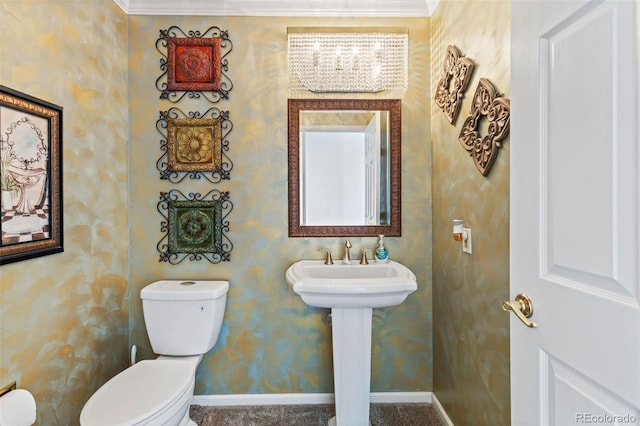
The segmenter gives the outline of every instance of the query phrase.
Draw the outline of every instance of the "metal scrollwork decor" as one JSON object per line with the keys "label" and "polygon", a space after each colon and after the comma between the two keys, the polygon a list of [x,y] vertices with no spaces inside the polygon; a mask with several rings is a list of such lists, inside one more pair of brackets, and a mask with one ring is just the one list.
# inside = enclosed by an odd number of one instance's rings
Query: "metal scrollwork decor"
{"label": "metal scrollwork decor", "polygon": [[157,248],[160,253],[159,261],[176,265],[187,259],[194,261],[206,260],[214,264],[230,260],[230,255],[233,245],[225,233],[229,231],[229,222],[227,218],[233,207],[228,192],[213,190],[204,195],[197,193],[190,193],[185,196],[180,190],[172,190],[168,192],[161,192],[157,209],[164,219],[161,223],[161,231],[164,235],[158,243]]}
{"label": "metal scrollwork decor", "polygon": [[470,59],[463,57],[454,45],[448,46],[443,68],[443,74],[438,82],[434,99],[437,106],[443,110],[450,123],[454,124],[458,116],[464,94],[470,80],[474,67],[474,63]]}
{"label": "metal scrollwork decor", "polygon": [[[488,79],[481,78],[473,98],[470,114],[465,120],[459,136],[459,141],[470,154],[477,168],[483,176],[487,176],[496,160],[501,143],[508,135],[510,127],[510,100],[499,96],[496,89]],[[480,122],[484,119],[488,120],[488,131],[486,135],[480,135]]]}
{"label": "metal scrollwork decor", "polygon": [[211,108],[202,114],[198,112],[190,112],[186,114],[178,108],[174,107],[166,111],[161,111],[156,126],[157,130],[164,137],[160,142],[162,154],[156,163],[161,179],[168,180],[173,183],[179,183],[187,177],[194,179],[204,178],[213,184],[230,178],[230,172],[233,166],[232,162],[227,154],[229,150],[229,142],[227,138],[233,126],[229,118],[229,112]]}
{"label": "metal scrollwork decor", "polygon": [[196,99],[203,97],[209,101],[215,103],[228,98],[233,85],[227,74],[228,68],[228,62],[227,55],[232,51],[232,45],[227,31],[214,26],[210,27],[203,34],[199,31],[190,31],[186,34],[180,27],[172,26],[165,30],[160,29],[160,35],[156,42],[156,48],[162,56],[160,63],[161,74],[156,81],[156,86],[161,93],[160,98],[176,103],[186,96]]}

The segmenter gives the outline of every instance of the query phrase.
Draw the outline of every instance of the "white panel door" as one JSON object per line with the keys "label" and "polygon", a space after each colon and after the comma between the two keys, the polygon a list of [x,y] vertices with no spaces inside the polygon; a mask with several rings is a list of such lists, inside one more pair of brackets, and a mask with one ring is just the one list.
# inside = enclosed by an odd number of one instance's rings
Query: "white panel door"
{"label": "white panel door", "polygon": [[513,1],[511,5],[511,53],[512,68],[510,282],[511,301],[520,293],[531,298],[536,328],[527,328],[515,315],[511,315],[511,376],[513,425],[640,424],[640,353],[639,264],[640,218],[639,129],[640,125],[638,3],[633,1]]}

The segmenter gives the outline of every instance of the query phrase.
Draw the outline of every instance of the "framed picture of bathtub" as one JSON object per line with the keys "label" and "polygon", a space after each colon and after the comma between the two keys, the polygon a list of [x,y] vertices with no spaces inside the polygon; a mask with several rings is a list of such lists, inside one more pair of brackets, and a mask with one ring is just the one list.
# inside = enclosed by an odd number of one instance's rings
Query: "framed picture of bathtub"
{"label": "framed picture of bathtub", "polygon": [[0,265],[56,253],[63,251],[62,216],[62,125],[63,111],[62,107],[0,85],[0,249]]}

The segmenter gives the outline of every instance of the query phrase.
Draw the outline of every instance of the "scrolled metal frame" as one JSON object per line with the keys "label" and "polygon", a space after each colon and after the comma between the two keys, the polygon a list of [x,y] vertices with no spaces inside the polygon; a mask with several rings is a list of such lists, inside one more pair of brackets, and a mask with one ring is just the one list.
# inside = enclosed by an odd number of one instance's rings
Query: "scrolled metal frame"
{"label": "scrolled metal frame", "polygon": [[[159,261],[176,265],[187,259],[191,261],[197,261],[206,260],[213,264],[231,260],[230,253],[234,246],[225,233],[229,231],[229,223],[228,216],[233,208],[229,193],[211,189],[207,194],[193,193],[186,195],[177,189],[160,193],[160,200],[156,208],[163,218],[161,222],[161,230],[164,234],[156,246],[160,254]],[[212,251],[206,251],[201,247],[174,249],[174,245],[177,229],[171,229],[171,222],[175,227],[176,220],[171,220],[170,215],[175,214],[178,207],[187,208],[211,208],[215,209],[217,219],[214,225],[214,236],[216,240]]]}
{"label": "scrolled metal frame", "polygon": [[[227,154],[230,148],[227,137],[233,128],[233,125],[229,118],[229,111],[222,111],[214,107],[203,113],[192,111],[185,113],[177,107],[173,107],[168,110],[159,112],[159,118],[156,123],[156,128],[163,137],[160,141],[160,147],[162,154],[156,164],[161,180],[168,180],[173,183],[177,183],[181,182],[186,178],[198,180],[203,178],[212,183],[218,183],[223,180],[229,180],[231,171],[233,167],[233,163]],[[168,145],[169,141],[168,132],[169,120],[178,119],[201,119],[208,118],[219,120],[222,132],[220,141],[221,159],[220,168],[212,170],[210,174],[198,170],[186,171],[179,171],[171,169],[168,160]]]}
{"label": "scrolled metal frame", "polygon": [[[213,103],[216,103],[223,99],[229,99],[229,92],[233,89],[233,84],[227,74],[229,67],[228,59],[227,57],[234,47],[229,37],[228,30],[222,30],[216,26],[209,27],[206,31],[202,32],[195,30],[191,30],[186,32],[177,26],[172,26],[167,29],[163,29],[159,30],[160,35],[156,42],[156,48],[161,55],[160,64],[161,75],[156,79],[156,88],[161,92],[160,99],[164,99],[174,103],[178,103],[186,96],[192,99],[198,99],[202,97]],[[210,38],[219,39],[220,45],[220,86],[218,89],[209,91],[195,90],[170,90],[167,79],[169,68],[169,60],[168,51],[169,39],[180,38],[203,39]]]}

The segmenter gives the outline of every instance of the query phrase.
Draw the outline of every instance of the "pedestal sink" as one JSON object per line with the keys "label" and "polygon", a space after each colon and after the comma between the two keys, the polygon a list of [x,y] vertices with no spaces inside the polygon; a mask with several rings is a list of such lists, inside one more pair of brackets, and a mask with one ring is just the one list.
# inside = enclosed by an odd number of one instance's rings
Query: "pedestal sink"
{"label": "pedestal sink", "polygon": [[42,168],[32,169],[23,169],[10,165],[6,169],[9,175],[15,183],[20,189],[20,197],[18,203],[15,207],[16,213],[31,215],[35,210],[35,206],[41,202],[44,189],[44,186],[41,186],[40,190],[33,194],[32,195],[32,190],[35,186],[46,173],[46,170]]}
{"label": "pedestal sink", "polygon": [[329,421],[329,425],[344,426],[369,426],[369,402],[371,362],[371,339],[372,309],[398,305],[404,301],[408,295],[417,289],[416,277],[405,265],[392,261],[383,264],[375,263],[364,265],[357,264],[345,265],[341,264],[327,265],[321,260],[300,260],[289,267],[286,273],[287,282],[308,306],[331,308],[334,376],[336,416]]}

